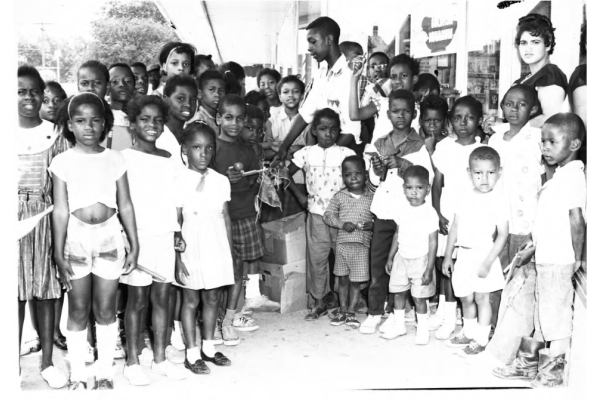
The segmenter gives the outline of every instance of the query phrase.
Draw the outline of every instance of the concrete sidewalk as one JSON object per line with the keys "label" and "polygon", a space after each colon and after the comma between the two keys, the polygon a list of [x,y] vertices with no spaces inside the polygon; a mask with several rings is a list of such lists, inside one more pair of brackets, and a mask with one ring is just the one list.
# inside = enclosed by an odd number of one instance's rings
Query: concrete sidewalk
{"label": "concrete sidewalk", "polygon": [[[365,335],[344,325],[337,327],[331,326],[326,316],[314,322],[304,322],[305,310],[290,314],[265,313],[255,312],[254,317],[261,327],[255,332],[239,332],[241,344],[233,347],[217,346],[217,350],[223,353],[232,360],[232,367],[219,367],[207,362],[211,370],[210,375],[190,375],[186,380],[174,382],[151,372],[150,367],[143,367],[152,381],[148,387],[132,387],[123,376],[124,360],[116,360],[114,382],[116,392],[129,391],[141,394],[166,390],[176,385],[177,391],[196,390],[201,382],[202,390],[217,392],[225,386],[233,390],[256,386],[257,382],[275,382],[279,385],[297,387],[298,383],[311,388],[335,385],[335,389],[412,388],[529,388],[527,382],[502,380],[494,377],[488,369],[470,365],[430,333],[430,343],[425,346],[414,345],[415,326],[408,326],[408,334],[390,342],[381,338],[379,334]],[[22,377],[21,389],[26,390],[50,390],[39,372],[40,352],[21,357]],[[69,364],[64,358],[65,352],[54,347],[54,364],[66,374],[69,370]],[[93,366],[89,366],[88,390],[93,386]],[[363,314],[357,317],[362,322],[367,316]]]}

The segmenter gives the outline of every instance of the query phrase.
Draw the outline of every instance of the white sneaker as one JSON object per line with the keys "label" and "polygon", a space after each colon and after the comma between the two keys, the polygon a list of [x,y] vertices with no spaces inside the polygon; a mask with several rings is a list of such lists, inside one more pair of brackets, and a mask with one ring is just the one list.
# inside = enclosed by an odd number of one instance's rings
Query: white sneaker
{"label": "white sneaker", "polygon": [[151,371],[157,374],[165,376],[169,379],[174,380],[182,380],[187,378],[189,374],[184,368],[177,366],[171,362],[166,360],[158,364],[152,361]]}
{"label": "white sneaker", "polygon": [[232,325],[236,330],[243,331],[252,331],[256,330],[260,327],[259,326],[253,319],[241,316],[233,320],[233,324]]}
{"label": "white sneaker", "polygon": [[404,335],[406,335],[407,332],[405,324],[395,323],[393,325],[389,327],[386,331],[381,337],[388,340],[392,340]]}
{"label": "white sneaker", "polygon": [[439,329],[439,328],[443,322],[443,316],[436,312],[435,314],[430,315],[428,322],[428,329],[429,331],[433,331]]}
{"label": "white sneaker", "polygon": [[383,334],[384,333],[385,333],[392,328],[395,324],[395,314],[391,313],[385,322],[379,326],[379,332]]}
{"label": "white sneaker", "polygon": [[425,345],[429,343],[429,332],[428,325],[425,321],[421,323],[417,324],[417,326],[415,338],[415,344],[420,345]]}
{"label": "white sneaker", "polygon": [[146,347],[142,351],[138,358],[140,365],[145,366],[151,366],[151,365],[153,361],[154,355],[152,350]]}
{"label": "white sneaker", "polygon": [[149,385],[150,381],[148,377],[139,364],[134,364],[129,366],[125,365],[123,373],[124,377],[128,380],[131,385],[136,386],[142,386]]}
{"label": "white sneaker", "polygon": [[170,345],[165,348],[165,355],[168,361],[175,364],[181,364],[184,362],[185,358],[185,352],[177,350],[174,346]]}
{"label": "white sneaker", "polygon": [[245,299],[244,308],[255,309],[259,308],[265,311],[276,311],[280,309],[280,303],[269,300],[266,295],[257,296],[252,298]]}
{"label": "white sneaker", "polygon": [[376,332],[377,328],[377,327],[381,322],[381,316],[379,315],[376,316],[372,315],[368,315],[365,321],[363,322],[359,328],[359,332],[365,334],[372,334]]}
{"label": "white sneaker", "polygon": [[239,336],[238,336],[233,327],[234,326],[228,325],[230,326],[222,326],[222,336],[223,344],[226,346],[234,346],[239,344],[240,342]]}
{"label": "white sneaker", "polygon": [[405,323],[409,323],[413,324],[416,320],[416,313],[414,308],[410,308],[412,309],[408,312],[405,312]]}
{"label": "white sneaker", "polygon": [[176,349],[180,351],[182,351],[186,349],[182,336],[178,331],[174,329],[171,336],[171,345]]}
{"label": "white sneaker", "polygon": [[243,306],[241,312],[242,315],[246,317],[252,317],[253,313],[253,310],[250,308],[245,307],[247,306]]}
{"label": "white sneaker", "polygon": [[445,340],[449,339],[452,334],[454,333],[455,327],[454,321],[450,321],[450,323],[446,323],[446,319],[444,321],[440,327],[435,333],[435,338],[438,340]]}
{"label": "white sneaker", "polygon": [[51,388],[56,389],[60,389],[68,384],[69,380],[62,371],[54,366],[50,366],[40,372],[42,377],[48,384]]}

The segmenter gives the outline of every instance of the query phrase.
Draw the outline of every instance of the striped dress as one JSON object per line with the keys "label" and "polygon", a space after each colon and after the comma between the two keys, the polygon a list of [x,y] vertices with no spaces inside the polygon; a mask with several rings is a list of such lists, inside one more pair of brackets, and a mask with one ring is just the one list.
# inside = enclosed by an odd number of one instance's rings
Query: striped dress
{"label": "striped dress", "polygon": [[[54,157],[68,148],[68,143],[62,135],[56,135],[53,131],[53,124],[46,121],[37,127],[29,129],[18,128],[17,144],[18,148],[18,171],[19,175],[18,188],[18,221],[38,214],[48,208],[52,203],[52,181],[47,169]],[[61,297],[61,288],[52,254],[52,240],[50,215],[43,217],[35,229],[19,241],[18,286],[18,294],[19,300],[44,299],[53,299]]]}

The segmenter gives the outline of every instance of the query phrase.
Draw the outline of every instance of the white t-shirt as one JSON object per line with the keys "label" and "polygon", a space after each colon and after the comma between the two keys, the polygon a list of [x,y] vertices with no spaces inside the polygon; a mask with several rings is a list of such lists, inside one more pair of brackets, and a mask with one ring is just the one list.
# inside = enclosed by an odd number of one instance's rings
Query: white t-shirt
{"label": "white t-shirt", "polygon": [[540,146],[541,140],[541,129],[531,127],[529,123],[522,128],[520,132],[509,141],[504,140],[504,133],[510,130],[510,124],[495,125],[493,128],[496,133],[489,138],[489,146],[495,149],[501,157],[502,175],[495,188],[503,191],[509,200],[510,206],[509,233],[521,235],[526,235],[530,233],[533,226],[538,200],[538,194],[541,187],[541,175],[546,172],[541,160],[542,154]]}
{"label": "white t-shirt", "polygon": [[422,257],[428,254],[429,250],[429,235],[438,231],[438,216],[431,203],[427,201],[422,205],[417,207],[411,206],[409,202],[404,197],[404,201],[398,201],[399,208],[397,216],[394,220],[398,226],[398,252],[403,258],[414,259]]}
{"label": "white t-shirt", "polygon": [[345,187],[342,177],[341,165],[343,160],[350,155],[355,155],[354,151],[346,147],[342,147],[335,145],[325,149],[318,145],[308,146],[301,149],[294,154],[292,162],[300,168],[304,169],[306,180],[308,195],[308,211],[322,216],[326,210],[329,203],[336,193]]}
{"label": "white t-shirt", "polygon": [[174,135],[165,124],[163,132],[156,141],[156,147],[167,151],[171,154],[171,158],[180,162],[187,167],[187,158],[184,156],[182,154],[181,146],[177,140]]}
{"label": "white t-shirt", "polygon": [[127,162],[128,170],[128,179],[131,198],[135,211],[137,230],[151,231],[156,234],[180,231],[176,208],[182,206],[181,194],[176,182],[183,168],[172,159],[149,154],[131,149],[125,149],[121,153]]}
{"label": "white t-shirt", "polygon": [[502,193],[494,188],[491,192],[486,193],[482,193],[472,188],[472,189],[463,193],[457,206],[456,215],[459,217],[456,246],[473,249],[484,248],[488,248],[493,241],[493,236],[496,231],[496,227],[508,222],[509,218],[509,205]]}
{"label": "white t-shirt", "polygon": [[569,211],[581,207],[583,217],[586,218],[586,197],[587,193],[584,166],[580,160],[568,162],[564,167],[557,168],[552,179],[545,184],[541,189],[536,216],[533,229],[533,238],[536,244],[535,258],[537,264],[552,264],[563,265],[575,263],[575,255],[573,251]]}
{"label": "white t-shirt", "polygon": [[70,212],[98,203],[102,203],[108,207],[117,209],[117,188],[116,183],[127,171],[127,165],[125,159],[120,152],[110,149],[105,149],[102,153],[87,154],[76,151],[74,147],[56,156],[49,167],[49,171],[67,184],[68,201]]}

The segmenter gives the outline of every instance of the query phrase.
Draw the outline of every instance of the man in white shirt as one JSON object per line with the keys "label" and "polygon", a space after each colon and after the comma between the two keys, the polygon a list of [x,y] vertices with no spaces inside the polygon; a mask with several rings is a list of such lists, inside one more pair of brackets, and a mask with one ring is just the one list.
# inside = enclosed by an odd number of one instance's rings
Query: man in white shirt
{"label": "man in white shirt", "polygon": [[330,108],[340,115],[341,131],[337,140],[337,145],[352,148],[360,143],[360,133],[361,129],[360,122],[350,120],[348,111],[349,105],[350,79],[352,73],[340,51],[339,44],[340,29],[338,24],[332,19],[328,17],[319,17],[306,27],[307,31],[308,51],[320,63],[325,60],[326,64],[321,65],[308,90],[307,95],[299,111],[300,115],[293,123],[277,154],[279,159],[284,159],[290,146],[312,120],[316,111],[325,108]]}

